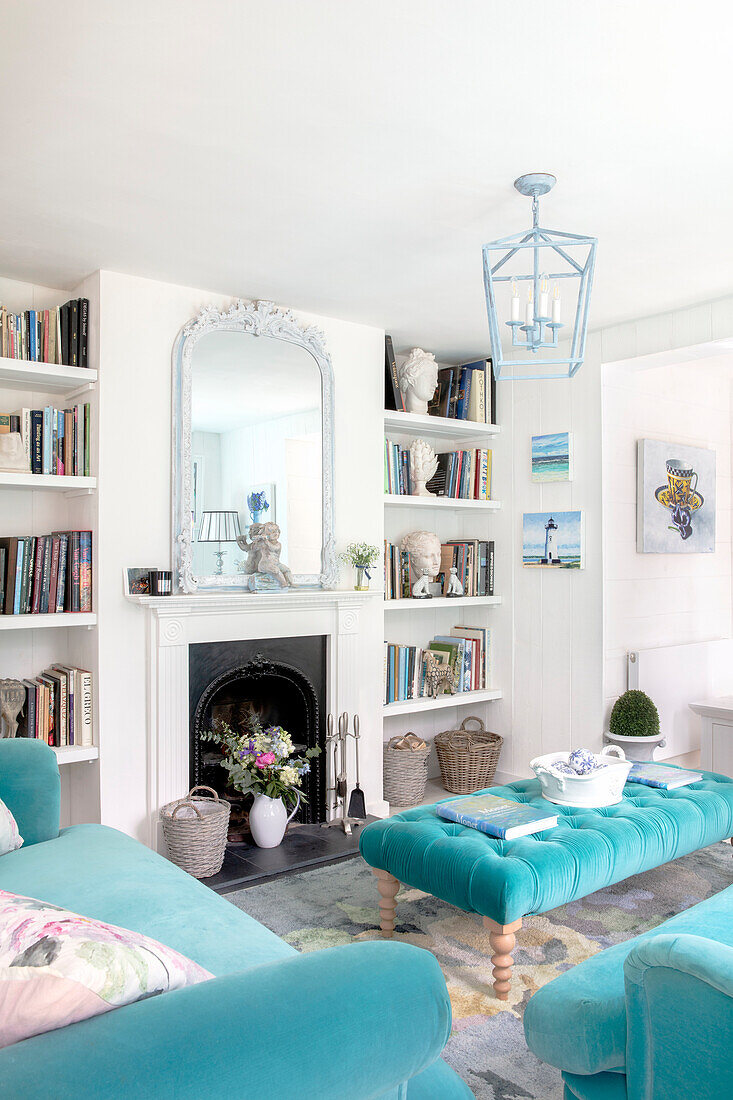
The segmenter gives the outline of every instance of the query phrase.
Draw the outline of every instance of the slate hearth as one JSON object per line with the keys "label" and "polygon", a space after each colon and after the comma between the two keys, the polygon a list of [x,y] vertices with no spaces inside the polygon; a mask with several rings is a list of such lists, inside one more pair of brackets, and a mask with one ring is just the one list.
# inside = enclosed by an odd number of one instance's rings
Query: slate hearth
{"label": "slate hearth", "polygon": [[[339,827],[323,828],[319,823],[292,826],[279,847],[271,849],[258,848],[252,841],[228,845],[222,869],[218,874],[202,881],[216,892],[223,893],[249,886],[257,885],[283,874],[301,873],[315,867],[337,862],[358,855],[359,836],[362,826],[354,828],[352,836],[346,836]],[[370,816],[365,823],[376,819]]]}

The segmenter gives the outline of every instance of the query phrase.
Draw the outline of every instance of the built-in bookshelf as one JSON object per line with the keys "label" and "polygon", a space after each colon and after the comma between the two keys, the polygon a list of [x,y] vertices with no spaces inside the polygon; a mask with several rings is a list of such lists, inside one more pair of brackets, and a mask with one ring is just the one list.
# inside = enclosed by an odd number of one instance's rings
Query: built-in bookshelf
{"label": "built-in bookshelf", "polygon": [[[385,541],[396,544],[412,530],[423,529],[435,532],[443,542],[456,540],[495,540],[494,521],[502,506],[499,499],[482,500],[384,493]],[[384,639],[388,643],[426,648],[434,635],[449,635],[452,628],[461,626],[491,630],[491,647],[499,643],[491,617],[503,602],[500,590],[497,594],[451,597],[436,595],[429,599],[399,598],[383,599]],[[502,698],[501,685],[494,682],[493,662],[488,657],[486,687],[433,698],[420,697],[385,703],[383,707],[383,738],[386,743],[393,735],[413,730],[430,741],[438,731],[452,725],[458,727],[466,713],[480,715],[491,729],[490,706]],[[384,414],[384,434],[388,440],[408,447],[413,438],[421,438],[431,443],[436,451],[492,448],[494,467],[498,456],[494,448],[501,438],[501,425],[387,410]]]}
{"label": "built-in bookshelf", "polygon": [[[37,546],[44,535],[51,544],[58,540],[58,532],[90,531],[93,556],[98,532],[97,470],[98,378],[97,366],[67,365],[63,362],[41,360],[41,352],[48,348],[56,361],[69,354],[56,345],[50,335],[57,309],[51,301],[45,310],[26,310],[14,315],[33,319],[33,342],[26,324],[14,356],[0,356],[0,415],[19,417],[21,436],[28,449],[22,421],[23,411],[57,407],[59,421],[63,421],[63,409],[88,403],[88,443],[85,476],[46,473],[0,472],[0,539]],[[80,669],[90,674],[92,709],[93,744],[59,744],[53,748],[62,771],[63,823],[79,820],[98,820],[98,781],[95,763],[99,758],[98,727],[98,618],[96,610],[96,571],[93,566],[91,611],[0,614],[0,678],[35,681],[57,666]],[[75,354],[81,363],[89,356],[96,358],[96,340],[87,340],[87,323],[96,331],[96,319],[86,314],[87,299],[75,300],[86,303],[83,319],[79,317]],[[71,708],[60,741],[82,736],[79,731],[72,731]],[[4,351],[8,338],[8,314],[7,302],[0,321]],[[68,677],[59,676],[65,701],[72,691]],[[58,317],[58,333],[71,340],[71,330],[63,331],[64,318]],[[59,442],[54,470],[67,456]],[[32,555],[30,551],[28,585],[35,582]],[[75,469],[84,452],[82,446],[73,455]],[[28,694],[20,722],[27,723]],[[55,422],[59,440],[63,435],[60,422]],[[68,311],[69,324],[73,311],[73,303],[67,303]],[[50,291],[37,291],[39,297],[50,296]]]}

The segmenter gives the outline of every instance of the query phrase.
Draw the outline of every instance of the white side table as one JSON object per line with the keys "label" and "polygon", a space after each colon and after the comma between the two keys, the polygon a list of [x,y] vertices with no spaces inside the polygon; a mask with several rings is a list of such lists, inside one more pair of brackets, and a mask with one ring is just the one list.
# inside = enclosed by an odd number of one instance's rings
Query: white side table
{"label": "white side table", "polygon": [[730,776],[733,775],[733,696],[725,696],[688,704],[691,710],[702,717],[701,752],[700,764],[703,769]]}

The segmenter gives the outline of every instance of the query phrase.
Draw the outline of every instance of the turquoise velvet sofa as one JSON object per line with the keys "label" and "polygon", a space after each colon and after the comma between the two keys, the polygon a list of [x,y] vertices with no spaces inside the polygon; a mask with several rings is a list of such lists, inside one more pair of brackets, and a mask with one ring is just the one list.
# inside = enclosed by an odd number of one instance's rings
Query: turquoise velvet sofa
{"label": "turquoise velvet sofa", "polygon": [[268,929],[160,856],[120,832],[98,825],[78,825],[59,831],[59,773],[54,753],[40,741],[0,739],[0,796],[15,816],[25,842],[23,848],[0,857],[0,889],[49,901],[77,912],[147,934],[192,958],[216,975],[213,980],[143,1001],[0,1050],[0,1097],[16,1100],[123,1100],[143,1097],[199,1100],[202,1095],[268,1100],[297,1096],[303,1100],[471,1100],[472,1092],[439,1057],[451,1030],[451,1011],[445,983],[436,960],[426,951],[401,943],[367,942],[301,955]]}
{"label": "turquoise velvet sofa", "polygon": [[523,1016],[527,1045],[542,1060],[563,1070],[566,1100],[711,1100],[733,1095],[733,893],[733,886],[677,915],[651,931],[598,953],[544,986],[531,999]]}

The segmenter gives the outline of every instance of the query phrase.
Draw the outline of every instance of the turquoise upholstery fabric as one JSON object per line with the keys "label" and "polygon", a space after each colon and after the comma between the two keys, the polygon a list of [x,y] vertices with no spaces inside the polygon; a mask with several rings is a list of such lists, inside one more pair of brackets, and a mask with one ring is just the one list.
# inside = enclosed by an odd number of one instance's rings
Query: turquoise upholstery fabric
{"label": "turquoise upholstery fabric", "polygon": [[0,858],[0,889],[46,900],[94,918],[149,935],[188,956],[218,976],[298,954],[292,948],[265,927],[169,862],[124,834],[102,826],[82,825],[63,830],[56,839],[29,849],[24,848]]}
{"label": "turquoise upholstery fabric", "polygon": [[16,819],[25,847],[56,837],[59,830],[60,786],[58,767],[55,754],[44,742],[22,738],[2,738],[0,742],[0,797]]}
{"label": "turquoise upholstery fabric", "polygon": [[144,1001],[0,1050],[0,1097],[12,1100],[136,1100],[141,1097],[200,1100],[202,1095],[235,1096],[248,1100],[293,1096],[308,1100],[468,1100],[473,1094],[439,1058],[451,1030],[450,1002],[440,968],[430,953],[409,945],[383,942],[354,944],[302,955],[232,904],[128,836],[100,825],[80,825],[63,830],[55,838],[0,857],[0,889],[36,897],[153,936],[187,955],[217,975],[215,980]]}
{"label": "turquoise upholstery fabric", "polygon": [[[733,1097],[733,1062],[729,1054],[733,1048],[733,948],[699,935],[669,934],[669,921],[657,936],[640,943],[630,952],[625,964],[627,1011],[630,1024],[628,1035],[627,1070],[630,1097],[663,1097],[667,1100],[683,1097]],[[733,903],[729,910],[729,919],[733,924]],[[699,928],[707,934],[706,924],[702,921]]]}
{"label": "turquoise upholstery fabric", "polygon": [[625,1075],[621,1073],[604,1073],[586,1077],[569,1074],[562,1074],[565,1085],[565,1100],[627,1100],[627,1080]]}
{"label": "turquoise upholstery fabric", "polygon": [[113,1098],[200,1100],[202,1096],[239,1097],[243,1100],[276,1100],[290,1096],[305,1100],[372,1100],[419,1073],[438,1058],[450,1032],[450,1006],[439,966],[429,953],[409,945],[370,941],[291,957],[156,997],[0,1050],[0,1097],[15,1100],[109,1100]]}
{"label": "turquoise upholstery fabric", "polygon": [[605,949],[556,978],[536,992],[527,1005],[524,1017],[525,1036],[529,1047],[541,1060],[570,1073],[593,1074],[606,1070],[622,1068],[626,1065],[627,1021],[627,997],[624,982],[624,962],[631,952],[646,949],[662,934],[692,933],[733,949],[733,885],[718,894],[673,917],[657,928],[640,936]]}
{"label": "turquoise upholstery fabric", "polygon": [[505,925],[525,915],[543,912],[733,835],[733,779],[713,773],[703,773],[702,782],[669,792],[627,783],[621,803],[611,807],[591,810],[553,806],[541,797],[538,780],[522,780],[490,791],[560,815],[557,828],[511,841],[502,841],[439,817],[434,806],[420,807],[368,825],[361,831],[360,850],[368,865],[389,871],[400,881],[427,892],[466,911],[479,913]]}

